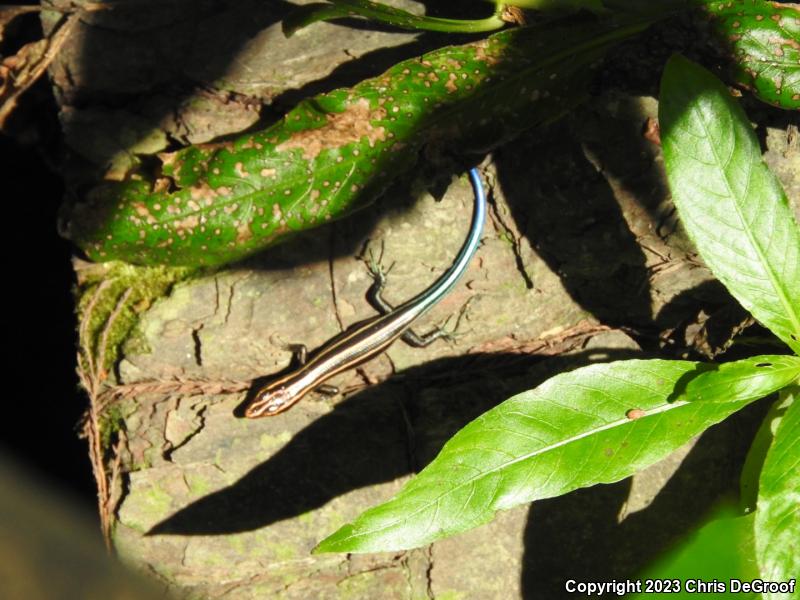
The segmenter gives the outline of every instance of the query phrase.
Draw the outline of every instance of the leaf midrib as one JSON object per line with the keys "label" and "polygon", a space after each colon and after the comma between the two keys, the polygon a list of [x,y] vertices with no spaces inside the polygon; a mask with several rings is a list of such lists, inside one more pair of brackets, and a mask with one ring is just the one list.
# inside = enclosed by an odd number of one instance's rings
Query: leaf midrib
{"label": "leaf midrib", "polygon": [[[705,139],[711,150],[723,175],[724,182],[736,211],[737,216],[751,245],[755,250],[762,265],[766,271],[774,290],[784,308],[795,333],[800,333],[800,315],[795,313],[790,302],[783,289],[779,284],[780,280],[773,271],[771,263],[767,261],[761,247],[753,236],[750,225],[745,219],[731,185],[730,177],[716,146],[711,140],[710,131],[705,120],[704,115],[696,101],[692,109],[696,114],[705,134]],[[750,167],[745,188],[745,195],[747,195],[755,168],[764,166],[759,163],[747,162]],[[736,120],[734,116],[732,124],[733,147],[731,157],[731,163],[737,150]]]}
{"label": "leaf midrib", "polygon": [[[544,454],[602,432],[635,422],[625,417],[585,431],[579,434],[522,455],[513,460],[500,464],[460,483],[448,489],[429,501],[423,506],[386,525],[363,532],[357,532],[336,541],[340,544],[348,540],[372,534],[391,528],[397,524],[410,519],[421,512],[428,509],[434,503],[438,504],[442,498],[453,493],[467,485],[469,485],[498,471],[503,470],[517,463],[522,462],[538,455]],[[648,410],[646,416],[637,421],[643,421],[649,417],[662,414],[668,411],[692,404],[697,404],[686,401],[678,401],[674,402],[668,402]]]}

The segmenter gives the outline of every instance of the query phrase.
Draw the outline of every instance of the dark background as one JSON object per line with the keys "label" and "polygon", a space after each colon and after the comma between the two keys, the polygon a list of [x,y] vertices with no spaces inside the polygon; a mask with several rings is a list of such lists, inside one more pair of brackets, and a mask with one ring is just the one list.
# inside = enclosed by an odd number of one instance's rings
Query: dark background
{"label": "dark background", "polygon": [[[4,205],[10,212],[4,222],[10,231],[6,265],[11,266],[4,285],[11,300],[5,344],[11,359],[5,378],[4,414],[0,420],[0,459],[9,457],[26,471],[49,484],[58,499],[62,492],[77,499],[87,514],[97,521],[96,490],[85,441],[79,439],[80,422],[88,401],[78,385],[75,369],[76,343],[70,244],[59,237],[56,228],[58,209],[64,193],[61,177],[52,166],[59,164],[61,138],[56,106],[45,78],[26,94],[5,135],[0,135],[0,159]],[[567,498],[536,503],[537,518],[531,520],[526,534],[527,557],[522,586],[530,591],[565,565],[586,563],[601,578],[604,572],[621,572],[614,559],[628,566],[632,559],[617,549],[636,536],[636,529],[659,533],[659,519],[675,511],[690,494],[698,495],[700,483],[708,484],[705,497],[713,498],[738,478],[738,469],[722,470],[712,477],[704,471],[706,463],[689,461],[681,477],[676,477],[653,510],[622,528],[616,527],[613,510],[627,496],[627,483],[574,493]],[[718,457],[722,461],[736,439],[737,460],[743,455],[764,408],[757,408],[707,435],[695,456]],[[0,55],[10,56],[21,44],[41,36],[35,18],[25,19],[25,23],[0,50]],[[565,532],[574,531],[575,514],[595,514],[591,532],[573,532],[571,539]],[[681,527],[687,531],[703,511],[684,511]],[[535,547],[561,548],[543,558],[534,552]],[[630,85],[635,65],[619,79]],[[515,171],[507,161],[506,178],[509,184]],[[651,330],[639,340],[644,347],[648,335],[655,340],[657,332]],[[602,540],[601,548],[585,544],[586,539]],[[645,70],[642,80],[656,80],[655,74]],[[325,473],[319,472],[311,481],[324,480]],[[647,539],[649,546],[659,547],[657,539]],[[243,492],[243,498],[259,495]],[[592,306],[594,314],[604,307]],[[284,101],[291,106],[292,95]],[[308,444],[310,449],[323,444]]]}
{"label": "dark background", "polygon": [[[75,368],[76,344],[70,244],[59,237],[56,227],[58,209],[63,195],[62,179],[50,166],[60,151],[60,138],[55,104],[45,78],[25,94],[0,139],[0,171],[3,205],[7,212],[4,218],[7,268],[3,288],[10,304],[5,321],[5,352],[8,357],[3,386],[3,415],[0,419],[0,459],[10,459],[43,483],[51,484],[54,491],[67,492],[96,516],[96,492],[85,442],[79,438],[80,422],[87,403],[85,395],[79,390]],[[42,36],[36,18],[26,18],[12,28],[0,49],[0,56],[11,56],[24,43]]]}

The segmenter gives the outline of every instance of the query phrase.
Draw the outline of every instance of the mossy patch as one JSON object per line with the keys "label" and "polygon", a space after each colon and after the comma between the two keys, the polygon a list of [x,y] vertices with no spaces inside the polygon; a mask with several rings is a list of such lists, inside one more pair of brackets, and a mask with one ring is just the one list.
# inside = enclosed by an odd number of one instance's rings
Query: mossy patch
{"label": "mossy patch", "polygon": [[198,273],[197,268],[153,267],[139,267],[119,262],[113,262],[102,265],[91,265],[78,269],[78,285],[76,291],[76,303],[78,307],[81,362],[81,368],[103,382],[120,358],[122,347],[133,331],[141,315],[158,299],[167,295],[175,284]]}
{"label": "mossy patch", "polygon": [[104,449],[109,448],[119,431],[124,428],[124,415],[120,405],[111,405],[102,415],[100,419],[99,430],[101,445]]}

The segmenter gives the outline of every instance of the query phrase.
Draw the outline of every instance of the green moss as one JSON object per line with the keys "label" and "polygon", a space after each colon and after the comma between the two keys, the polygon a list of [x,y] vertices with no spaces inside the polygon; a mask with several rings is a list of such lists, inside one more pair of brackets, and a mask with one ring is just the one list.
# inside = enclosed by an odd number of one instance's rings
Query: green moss
{"label": "green moss", "polygon": [[156,523],[167,517],[173,511],[172,498],[169,493],[159,486],[157,482],[150,481],[137,486],[135,494],[127,498],[120,510],[117,526],[121,525],[129,528],[143,535]]}
{"label": "green moss", "polygon": [[381,589],[380,582],[375,581],[377,572],[373,571],[368,571],[347,577],[338,583],[337,588],[339,594],[339,598],[365,598],[369,597],[375,592],[375,588]]}
{"label": "green moss", "polygon": [[120,405],[116,404],[108,407],[101,416],[99,422],[99,432],[101,444],[101,448],[105,450],[109,448],[117,434],[124,426],[124,416]]}
{"label": "green moss", "polygon": [[516,243],[512,236],[507,231],[503,231],[498,237],[498,239],[512,246],[516,244]]}
{"label": "green moss", "polygon": [[[269,557],[279,561],[290,561],[301,557],[297,547],[288,543],[283,544],[275,542],[265,545],[265,548]],[[262,556],[262,550],[260,549],[255,554],[258,556]]]}
{"label": "green moss", "polygon": [[291,433],[287,431],[284,431],[277,435],[262,434],[259,438],[259,445],[260,449],[265,451],[269,454],[271,454],[278,448],[286,444],[292,437]]}
{"label": "green moss", "polygon": [[226,541],[235,552],[240,556],[244,556],[246,551],[245,540],[246,536],[242,535],[231,535],[226,537]]}
{"label": "green moss", "polygon": [[122,345],[122,353],[129,356],[134,355],[145,355],[151,353],[152,349],[148,342],[146,337],[139,327],[137,323],[132,330]]}
{"label": "green moss", "polygon": [[297,519],[298,522],[303,525],[311,525],[314,520],[314,511],[310,510],[303,513],[298,516]]}
{"label": "green moss", "polygon": [[215,488],[208,479],[200,475],[188,473],[183,477],[187,483],[192,494],[199,497],[207,494]]}
{"label": "green moss", "polygon": [[466,594],[462,592],[451,590],[449,590],[436,596],[437,600],[461,600],[465,598]]}
{"label": "green moss", "polygon": [[159,518],[164,518],[169,514],[172,508],[172,498],[170,494],[157,485],[152,485],[150,489],[141,493],[141,496],[148,511],[151,515],[155,515]]}
{"label": "green moss", "polygon": [[96,367],[96,374],[102,378],[113,369],[121,354],[122,345],[128,340],[140,317],[156,300],[167,295],[175,284],[198,273],[199,269],[166,267],[138,267],[120,262],[112,262],[102,266],[96,265],[82,271],[76,295],[81,324],[80,329],[80,341],[83,366],[87,372],[93,372],[89,367],[89,356]]}

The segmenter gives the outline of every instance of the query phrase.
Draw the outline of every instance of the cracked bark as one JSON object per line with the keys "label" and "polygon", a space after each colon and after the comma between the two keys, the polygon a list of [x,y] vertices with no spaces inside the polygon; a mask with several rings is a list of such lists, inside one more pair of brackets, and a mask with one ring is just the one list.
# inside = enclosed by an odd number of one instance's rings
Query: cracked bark
{"label": "cracked bark", "polygon": [[[440,203],[413,181],[400,182],[377,206],[228,269],[183,283],[148,310],[137,327],[144,344],[127,347],[114,385],[94,400],[119,412],[124,437],[111,464],[113,543],[120,555],[175,587],[210,597],[356,598],[464,595],[485,598],[521,597],[520,573],[547,557],[522,540],[529,519],[526,506],[509,512],[483,528],[388,561],[381,555],[361,557],[350,576],[341,577],[354,560],[308,554],[319,539],[370,506],[393,495],[414,470],[424,466],[459,427],[494,404],[568,367],[637,352],[638,345],[626,331],[650,331],[652,347],[688,346],[684,334],[703,306],[725,306],[725,296],[692,295],[711,281],[706,270],[694,263],[679,230],[664,231],[663,222],[672,223],[657,150],[640,141],[639,124],[656,112],[654,100],[608,93],[563,123],[529,135],[497,151],[483,167],[492,187],[492,220],[477,255],[460,285],[418,325],[424,331],[472,299],[464,333],[455,344],[438,343],[421,350],[396,344],[383,356],[332,381],[345,393],[333,399],[310,398],[279,418],[251,422],[233,416],[255,378],[283,369],[290,356],[278,339],[318,346],[351,323],[374,314],[363,297],[371,281],[358,254],[369,241],[383,241],[387,257],[396,262],[387,295],[399,302],[423,290],[450,262],[462,243],[473,198],[466,180],[453,181]],[[411,35],[357,31],[334,25],[315,25],[313,33],[284,41],[273,23],[244,41],[229,72],[204,82],[192,97],[171,96],[158,84],[153,97],[129,98],[129,111],[122,119],[135,131],[159,130],[150,150],[166,139],[195,140],[228,134],[251,124],[252,111],[241,97],[260,103],[294,98],[344,83],[336,78],[317,82],[353,56],[358,79],[376,70],[385,47],[411,43]],[[69,123],[76,110],[69,99],[83,98],[80,110],[98,128],[67,129],[67,141],[92,156],[75,137],[95,136],[94,151],[119,133],[105,106],[107,90],[143,94],[135,69],[111,73],[96,65],[99,75],[90,79],[78,46],[64,54],[52,73]],[[201,23],[188,26],[193,16],[175,17],[178,31],[213,29],[216,16],[243,24],[270,12],[254,3],[223,9],[210,2],[197,8]],[[798,188],[797,147],[783,130],[768,131],[769,156],[794,199]],[[152,116],[164,102],[178,115],[143,126],[135,117],[137,106]],[[182,82],[210,69],[199,59],[177,71]],[[139,48],[136,28],[122,21],[115,23]],[[169,7],[161,7],[149,18],[161,28]],[[95,41],[101,47],[115,31],[107,26]],[[81,26],[85,39],[97,34],[91,20]],[[307,55],[307,70],[293,66]],[[124,55],[122,62],[149,59]],[[162,65],[150,64],[158,79]],[[263,73],[258,82],[247,73]]]}

